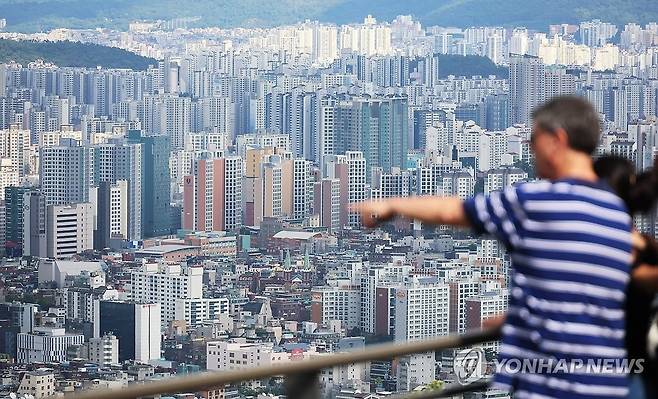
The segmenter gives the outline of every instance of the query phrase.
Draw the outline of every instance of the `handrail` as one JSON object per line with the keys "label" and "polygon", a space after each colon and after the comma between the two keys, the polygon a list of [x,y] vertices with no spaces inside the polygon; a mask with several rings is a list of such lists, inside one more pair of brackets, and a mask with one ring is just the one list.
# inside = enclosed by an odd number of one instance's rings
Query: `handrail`
{"label": "handrail", "polygon": [[420,341],[375,345],[360,350],[317,357],[307,360],[267,366],[221,372],[207,372],[181,377],[176,377],[166,380],[131,385],[125,388],[101,390],[88,390],[69,396],[73,399],[130,399],[166,393],[174,393],[195,392],[216,387],[220,387],[245,381],[259,380],[274,376],[287,376],[310,373],[337,366],[380,360],[384,360],[413,354],[437,351],[452,348],[462,347],[497,340],[501,332],[497,329],[487,329],[479,331]]}

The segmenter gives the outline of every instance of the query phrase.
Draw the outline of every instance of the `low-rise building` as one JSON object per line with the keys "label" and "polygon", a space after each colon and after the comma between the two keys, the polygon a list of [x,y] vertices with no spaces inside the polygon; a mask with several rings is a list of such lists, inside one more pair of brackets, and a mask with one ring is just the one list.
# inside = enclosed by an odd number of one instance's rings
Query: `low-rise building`
{"label": "low-rise building", "polygon": [[67,349],[73,345],[82,345],[85,337],[81,334],[67,334],[63,328],[35,327],[33,333],[19,333],[17,337],[17,363],[59,363],[67,361]]}
{"label": "low-rise building", "polygon": [[219,320],[221,314],[229,315],[229,300],[226,298],[178,298],[175,304],[175,320],[184,320],[187,327],[196,327],[207,321],[212,321]]}
{"label": "low-rise building", "polygon": [[18,395],[26,397],[42,398],[49,397],[55,394],[55,382],[54,373],[51,371],[34,371],[30,372],[26,372],[21,380],[18,390]]}
{"label": "low-rise building", "polygon": [[115,335],[108,333],[101,337],[95,338],[90,338],[88,345],[88,357],[91,362],[103,366],[107,366],[114,365],[119,363],[119,341]]}

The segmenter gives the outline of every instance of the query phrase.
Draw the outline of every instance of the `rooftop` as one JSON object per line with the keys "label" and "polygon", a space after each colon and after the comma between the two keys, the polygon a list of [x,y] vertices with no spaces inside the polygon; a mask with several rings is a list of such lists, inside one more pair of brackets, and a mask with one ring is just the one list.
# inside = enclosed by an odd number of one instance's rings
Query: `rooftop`
{"label": "rooftop", "polygon": [[288,230],[282,230],[275,234],[274,234],[272,238],[277,239],[303,240],[308,240],[314,237],[320,236],[322,233],[318,232],[294,231]]}
{"label": "rooftop", "polygon": [[168,244],[164,245],[161,245],[144,248],[136,252],[142,254],[151,254],[158,255],[180,251],[185,250],[194,249],[198,249],[198,246],[185,245],[173,244]]}

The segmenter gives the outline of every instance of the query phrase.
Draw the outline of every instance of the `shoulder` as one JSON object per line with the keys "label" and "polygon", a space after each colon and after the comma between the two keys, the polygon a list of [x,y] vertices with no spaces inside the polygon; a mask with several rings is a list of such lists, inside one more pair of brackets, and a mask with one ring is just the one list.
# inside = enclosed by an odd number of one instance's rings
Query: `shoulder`
{"label": "shoulder", "polygon": [[557,181],[551,181],[544,180],[520,184],[517,188],[519,195],[528,198],[563,200],[572,200],[596,203],[607,207],[626,211],[625,205],[622,199],[613,192],[605,185],[601,183],[588,183],[568,181],[563,180]]}
{"label": "shoulder", "polygon": [[553,187],[553,183],[549,181],[545,180],[538,180],[536,181],[519,183],[518,185],[514,186],[517,191],[524,193],[531,193],[550,192]]}

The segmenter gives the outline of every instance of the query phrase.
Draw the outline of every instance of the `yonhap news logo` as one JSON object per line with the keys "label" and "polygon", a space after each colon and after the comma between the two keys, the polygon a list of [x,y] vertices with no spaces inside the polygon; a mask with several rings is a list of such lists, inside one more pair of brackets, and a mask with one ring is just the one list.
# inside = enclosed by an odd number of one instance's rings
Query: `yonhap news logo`
{"label": "yonhap news logo", "polygon": [[485,377],[486,367],[486,359],[484,350],[480,348],[469,348],[457,352],[453,360],[453,369],[458,383],[464,385],[470,384],[479,381]]}

